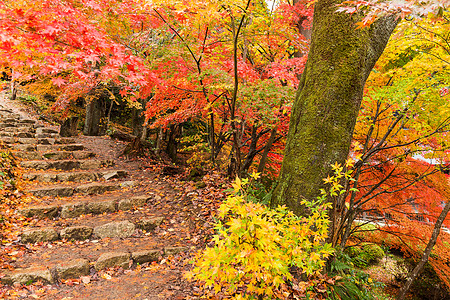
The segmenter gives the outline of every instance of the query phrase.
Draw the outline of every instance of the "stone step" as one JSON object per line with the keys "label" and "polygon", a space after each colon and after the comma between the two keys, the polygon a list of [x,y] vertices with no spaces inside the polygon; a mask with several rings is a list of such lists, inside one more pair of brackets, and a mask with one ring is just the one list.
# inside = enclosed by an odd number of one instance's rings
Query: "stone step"
{"label": "stone step", "polygon": [[[37,121],[30,119],[21,119],[21,116],[17,115],[18,114],[14,114],[12,115],[17,117],[14,117],[2,115],[4,117],[0,122],[0,124],[12,124],[17,125],[15,124],[28,125],[35,125]],[[44,125],[39,125],[42,126]]]}
{"label": "stone step", "polygon": [[[63,258],[53,259],[54,254],[48,258],[39,258],[29,259],[30,263],[26,267],[18,268],[12,271],[6,271],[4,275],[1,279],[1,283],[8,285],[21,284],[29,284],[39,281],[49,284],[57,282],[63,279],[73,279],[94,274],[98,271],[108,268],[117,267],[121,267],[124,269],[130,269],[143,264],[161,260],[164,257],[177,254],[189,250],[187,246],[165,246],[161,244],[150,243],[146,238],[138,244],[125,248],[121,247],[116,250],[103,249],[99,250],[94,247],[90,247],[85,249],[78,249],[69,253],[64,253]],[[154,244],[152,247],[148,244]]]}
{"label": "stone step", "polygon": [[0,132],[0,137],[5,138],[5,137],[16,138],[31,138],[35,137],[35,134],[31,132],[10,132],[2,131],[4,132]]}
{"label": "stone step", "polygon": [[44,145],[37,145],[36,147],[37,151],[43,152],[56,151],[81,151],[86,149],[83,144],[68,143],[66,144]]}
{"label": "stone step", "polygon": [[36,130],[36,134],[59,134],[59,131],[58,130],[46,127],[40,127],[42,128],[37,128]]}
{"label": "stone step", "polygon": [[145,195],[137,196],[129,198],[110,199],[101,201],[90,201],[74,203],[68,203],[60,205],[33,206],[20,210],[19,213],[26,217],[42,219],[46,218],[53,219],[61,218],[61,219],[78,217],[87,214],[97,215],[105,213],[111,213],[119,211],[127,211],[145,207],[148,202],[155,198],[153,196]]}
{"label": "stone step", "polygon": [[[129,219],[107,222],[103,221],[93,223],[88,220],[83,219],[82,221],[87,222],[87,225],[79,224],[65,226],[29,228],[21,234],[21,242],[24,244],[31,244],[45,242],[50,242],[63,239],[69,241],[77,240],[81,241],[89,239],[120,238],[126,238],[132,236],[141,236],[152,231],[162,223],[163,217],[152,216],[139,219]],[[136,232],[136,228],[142,230],[141,232]]]}
{"label": "stone step", "polygon": [[[35,133],[36,130],[31,126],[26,126],[26,127],[21,125],[21,127],[11,126],[0,126],[1,131],[4,132],[26,132]],[[3,125],[7,125],[5,124],[0,124]]]}
{"label": "stone step", "polygon": [[44,160],[37,160],[23,161],[19,164],[25,168],[40,170],[47,170],[52,169],[68,171],[69,170],[73,170],[77,169],[84,170],[101,169],[99,168],[109,167],[114,165],[114,161],[108,160],[98,160],[92,159],[90,160],[58,160],[54,161]]}
{"label": "stone step", "polygon": [[85,147],[81,144],[66,144],[44,145],[22,144],[14,144],[9,146],[10,150],[25,151],[35,151],[44,152],[65,151],[80,151],[85,150]]}
{"label": "stone step", "polygon": [[63,160],[74,159],[81,160],[90,158],[95,157],[95,153],[88,151],[57,151],[42,153],[36,152],[35,149],[33,153],[33,148],[28,145],[16,145],[19,146],[23,146],[22,148],[26,150],[25,152],[18,152],[14,153],[16,157],[26,160],[41,160],[45,159],[52,160]]}
{"label": "stone step", "polygon": [[63,138],[28,138],[6,137],[2,137],[1,140],[7,144],[21,144],[42,145],[51,145],[70,144],[76,144],[75,139],[62,137]]}
{"label": "stone step", "polygon": [[27,173],[22,175],[22,179],[30,181],[49,182],[65,181],[76,182],[93,181],[101,179],[107,180],[114,179],[123,178],[128,175],[127,171],[121,170],[108,170],[100,172],[84,171],[74,172],[52,173],[41,173],[37,172],[33,173]]}
{"label": "stone step", "polygon": [[43,133],[39,134],[37,133],[32,136],[39,139],[46,138],[60,138],[60,135],[57,133]]}
{"label": "stone step", "polygon": [[88,195],[100,194],[104,193],[108,191],[113,191],[118,190],[122,188],[122,184],[112,183],[101,183],[95,182],[77,186],[57,185],[48,186],[29,190],[28,192],[37,197],[69,197],[77,193],[79,194]]}

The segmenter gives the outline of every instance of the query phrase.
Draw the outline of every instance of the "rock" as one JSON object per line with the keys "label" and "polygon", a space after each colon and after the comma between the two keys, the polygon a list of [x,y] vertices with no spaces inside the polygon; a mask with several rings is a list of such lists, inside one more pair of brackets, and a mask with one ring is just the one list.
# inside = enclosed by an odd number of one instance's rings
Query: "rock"
{"label": "rock", "polygon": [[125,181],[121,183],[120,186],[124,188],[130,188],[135,186],[139,183],[136,181]]}
{"label": "rock", "polygon": [[132,254],[132,258],[135,263],[137,263],[142,264],[147,262],[158,261],[160,256],[161,256],[160,250],[142,250],[144,251],[133,252]]}
{"label": "rock", "polygon": [[21,159],[28,160],[38,160],[42,158],[40,153],[38,152],[17,152],[16,151],[15,156]]}
{"label": "rock", "polygon": [[111,267],[115,267],[118,266],[124,268],[124,269],[129,268],[130,264],[131,264],[130,253],[122,252],[113,252],[111,253],[105,253],[100,256],[96,262],[94,266],[96,270],[99,270]]}
{"label": "rock", "polygon": [[0,137],[0,140],[4,142],[6,144],[12,144],[16,143],[16,139],[12,137]]}
{"label": "rock", "polygon": [[24,284],[29,284],[33,282],[41,281],[45,283],[53,283],[54,281],[50,270],[40,267],[42,268],[31,268],[13,271],[12,273],[5,276],[1,278],[2,283],[11,285],[15,283]]}
{"label": "rock", "polygon": [[60,161],[48,162],[49,164],[49,168],[53,169],[64,170],[71,170],[79,168],[81,164],[80,161],[72,160],[62,160]]}
{"label": "rock", "polygon": [[44,127],[41,127],[36,129],[36,134],[40,134],[53,133],[58,133],[58,131],[53,129]]}
{"label": "rock", "polygon": [[19,138],[18,141],[18,143],[22,144],[45,145],[51,145],[54,143],[54,139],[50,139],[42,138],[44,139],[28,138]]}
{"label": "rock", "polygon": [[86,195],[99,194],[103,193],[107,191],[112,191],[117,189],[120,187],[113,185],[107,185],[95,182],[79,186],[76,188],[76,192],[81,193]]}
{"label": "rock", "polygon": [[0,132],[0,136],[5,137],[12,137],[15,135],[11,132]]}
{"label": "rock", "polygon": [[135,229],[135,225],[132,223],[128,221],[122,221],[120,222],[114,222],[105,224],[94,228],[94,235],[100,238],[112,237],[123,238],[128,237],[132,235],[133,234]]}
{"label": "rock", "polygon": [[73,144],[75,143],[75,139],[71,138],[63,137],[61,138],[60,138],[56,140],[55,140],[54,144]]}
{"label": "rock", "polygon": [[61,170],[69,170],[76,169],[80,167],[80,161],[72,160],[45,161],[38,160],[36,161],[23,161],[21,162],[21,166],[25,168],[30,168],[40,170],[56,169]]}
{"label": "rock", "polygon": [[71,153],[69,152],[61,151],[57,151],[55,152],[51,152],[45,153],[44,152],[43,157],[47,159],[58,160],[63,160],[68,159],[71,157]]}
{"label": "rock", "polygon": [[155,217],[153,218],[139,219],[137,222],[137,227],[143,230],[150,231],[154,230],[155,228],[161,224],[164,218],[162,217]]}
{"label": "rock", "polygon": [[36,173],[35,173],[26,173],[28,174],[23,174],[23,179],[32,181],[49,182],[56,182],[57,180],[57,175],[55,174]]}
{"label": "rock", "polygon": [[73,116],[65,119],[61,125],[59,133],[61,136],[66,137],[74,136],[78,135],[77,127],[79,118],[78,116]]}
{"label": "rock", "polygon": [[86,213],[86,209],[84,204],[82,203],[77,203],[75,204],[68,204],[63,206],[61,210],[61,218],[72,218],[77,217]]}
{"label": "rock", "polygon": [[95,202],[91,202],[86,205],[87,211],[87,213],[98,214],[114,212],[116,211],[116,203],[115,199],[110,201]]}
{"label": "rock", "polygon": [[41,188],[28,191],[32,194],[37,197],[43,197],[48,196],[57,197],[55,196],[64,197],[68,197],[74,194],[74,189],[71,187],[44,187],[46,188]]}
{"label": "rock", "polygon": [[35,135],[33,133],[29,132],[20,132],[16,134],[13,135],[19,138],[31,138]]}
{"label": "rock", "polygon": [[67,144],[63,145],[38,145],[36,146],[38,151],[43,151],[41,152],[50,151],[78,151],[83,150],[85,149],[83,145],[79,144]]}
{"label": "rock", "polygon": [[43,218],[56,218],[59,212],[59,207],[57,206],[38,206],[36,207],[30,207],[25,209],[19,210],[19,213],[26,217],[34,217],[42,219]]}
{"label": "rock", "polygon": [[166,247],[164,250],[164,254],[167,255],[174,255],[188,250],[188,247]]}
{"label": "rock", "polygon": [[29,119],[25,119],[17,121],[21,124],[35,124],[36,122],[35,120]]}
{"label": "rock", "polygon": [[143,207],[147,202],[150,198],[149,196],[139,196],[135,197],[132,197],[134,198],[120,200],[118,204],[118,210],[130,210],[136,207]]}
{"label": "rock", "polygon": [[23,144],[17,144],[12,147],[13,150],[26,151],[36,151],[36,147],[35,145]]}
{"label": "rock", "polygon": [[74,226],[72,227],[68,227],[63,229],[60,233],[61,238],[64,238],[68,240],[85,240],[91,237],[91,236],[93,232],[93,228],[85,226]]}
{"label": "rock", "polygon": [[59,134],[55,133],[46,133],[38,134],[38,133],[33,136],[36,138],[42,139],[47,138],[58,138],[59,136]]}
{"label": "rock", "polygon": [[102,176],[103,176],[104,179],[107,180],[115,178],[122,178],[126,176],[127,176],[127,172],[122,170],[117,170],[115,171],[109,171],[103,172]]}
{"label": "rock", "polygon": [[58,233],[57,233],[55,229],[51,228],[42,228],[44,229],[40,229],[25,231],[21,236],[21,242],[24,243],[33,243],[50,241],[54,241],[59,239]]}
{"label": "rock", "polygon": [[89,261],[85,259],[74,259],[76,260],[69,261],[65,263],[61,264],[56,267],[56,273],[59,279],[77,278],[82,276],[86,276],[89,275]]}
{"label": "rock", "polygon": [[203,181],[199,181],[195,183],[195,187],[199,189],[201,188],[205,188],[206,187],[206,183]]}
{"label": "rock", "polygon": [[71,152],[72,156],[76,159],[86,159],[90,158],[95,157],[95,153],[88,151],[73,151],[75,152]]}
{"label": "rock", "polygon": [[101,161],[95,160],[85,160],[87,161],[82,161],[80,164],[80,169],[86,170],[91,169],[100,169],[103,165]]}
{"label": "rock", "polygon": [[73,172],[69,173],[61,173],[57,174],[57,179],[60,181],[71,181],[75,182],[86,181],[93,181],[98,179],[98,173],[88,172]]}

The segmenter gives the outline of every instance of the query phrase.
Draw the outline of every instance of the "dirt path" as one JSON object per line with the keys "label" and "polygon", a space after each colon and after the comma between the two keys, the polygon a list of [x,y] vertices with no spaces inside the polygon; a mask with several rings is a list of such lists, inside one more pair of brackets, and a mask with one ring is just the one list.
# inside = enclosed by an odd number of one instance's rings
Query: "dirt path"
{"label": "dirt path", "polygon": [[3,94],[0,100],[0,138],[20,161],[22,176],[20,184],[23,193],[21,206],[17,211],[17,240],[3,240],[0,250],[8,254],[9,258],[1,272],[0,296],[5,298],[80,299],[195,299],[192,285],[182,278],[186,258],[198,247],[199,238],[192,236],[201,232],[197,208],[186,194],[186,190],[181,183],[160,176],[154,169],[154,165],[146,160],[130,160],[116,157],[125,145],[106,137],[85,137],[63,138],[59,136],[57,128],[44,123],[18,103],[7,101]]}

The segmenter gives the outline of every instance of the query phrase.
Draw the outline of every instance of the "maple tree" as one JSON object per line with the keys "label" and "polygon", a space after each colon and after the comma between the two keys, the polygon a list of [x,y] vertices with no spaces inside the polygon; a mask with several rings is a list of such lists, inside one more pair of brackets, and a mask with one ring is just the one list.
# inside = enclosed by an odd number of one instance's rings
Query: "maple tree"
{"label": "maple tree", "polygon": [[12,81],[26,80],[32,78],[46,80],[50,79],[52,84],[62,90],[56,103],[56,107],[60,109],[66,109],[71,102],[89,93],[94,88],[113,82],[119,86],[141,86],[145,84],[144,78],[149,72],[142,59],[131,52],[116,36],[117,31],[109,32],[108,21],[115,19],[125,11],[130,12],[141,8],[142,4],[135,1],[122,2],[108,1],[103,2],[97,1],[50,1],[2,1],[0,8],[0,26],[2,30],[0,48],[2,60],[12,69]]}
{"label": "maple tree", "polygon": [[[282,1],[269,9],[264,1],[230,1],[202,3],[155,1],[150,4],[137,1],[87,1],[82,4],[70,1],[41,1],[32,3],[24,2],[4,2],[2,8],[2,29],[9,34],[2,35],[2,56],[13,70],[13,81],[33,77],[42,86],[51,84],[60,91],[55,107],[66,109],[71,101],[86,95],[87,104],[98,101],[98,91],[110,89],[111,83],[121,89],[120,95],[111,95],[112,106],[115,97],[121,97],[137,108],[148,101],[146,114],[152,128],[172,128],[171,135],[177,126],[190,122],[207,124],[207,136],[213,162],[225,145],[225,151],[233,153],[231,173],[245,173],[250,167],[258,153],[263,153],[259,169],[263,171],[268,157],[279,160],[283,144],[279,143],[286,130],[292,96],[307,57],[294,57],[296,53],[306,53],[309,42],[297,31],[297,26],[308,28],[312,15],[312,7],[307,7],[305,2],[299,1],[294,5]],[[270,154],[275,143],[278,155]]]}
{"label": "maple tree", "polygon": [[[146,93],[153,95],[147,106],[147,118],[151,120],[151,126],[155,127],[186,122],[203,122],[207,124],[207,135],[213,162],[225,145],[231,156],[230,173],[243,174],[249,169],[256,155],[266,149],[270,149],[274,141],[281,139],[276,134],[282,135],[285,128],[294,87],[298,81],[297,76],[302,70],[305,58],[294,58],[292,54],[300,49],[307,49],[307,41],[299,35],[294,25],[299,15],[307,17],[303,22],[307,22],[313,11],[300,2],[294,7],[283,3],[272,12],[263,1],[224,2],[203,4],[178,3],[173,7],[165,3],[159,8],[154,8],[154,14],[159,17],[166,29],[173,32],[173,39],[166,42],[158,57],[153,60],[155,70],[163,71],[160,82]],[[197,18],[208,14],[209,18]]]}

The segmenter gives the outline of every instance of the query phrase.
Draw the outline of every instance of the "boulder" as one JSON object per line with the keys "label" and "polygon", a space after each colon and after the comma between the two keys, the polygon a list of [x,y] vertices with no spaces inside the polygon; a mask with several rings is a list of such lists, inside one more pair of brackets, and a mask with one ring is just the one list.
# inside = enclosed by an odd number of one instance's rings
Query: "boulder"
{"label": "boulder", "polygon": [[68,240],[85,240],[90,238],[93,232],[93,228],[85,226],[75,226],[71,227],[68,227],[63,229],[60,233],[61,238],[64,238]]}
{"label": "boulder", "polygon": [[26,231],[22,233],[21,238],[21,242],[24,243],[34,243],[41,242],[54,241],[59,239],[58,233],[57,233],[55,229],[51,228],[41,228],[43,229],[38,229]]}
{"label": "boulder", "polygon": [[135,228],[134,224],[128,221],[122,221],[120,222],[113,222],[98,226],[94,228],[94,235],[100,238],[104,238],[108,237],[113,238],[123,238],[131,236],[134,232]]}
{"label": "boulder", "polygon": [[135,263],[137,263],[142,264],[147,262],[158,261],[158,260],[161,255],[161,251],[156,249],[152,250],[146,250],[134,252],[132,254],[132,258]]}
{"label": "boulder", "polygon": [[86,276],[89,275],[89,261],[85,259],[74,259],[76,260],[69,261],[65,263],[59,264],[56,268],[56,273],[59,279],[77,278],[82,276]]}
{"label": "boulder", "polygon": [[94,266],[96,270],[99,270],[111,267],[115,267],[118,266],[124,268],[128,268],[131,264],[131,257],[130,253],[122,252],[114,252],[110,253],[105,253],[100,256],[96,262]]}
{"label": "boulder", "polygon": [[61,214],[61,218],[74,218],[84,214],[86,214],[86,209],[84,204],[82,203],[77,203],[73,204],[67,204],[63,206],[62,205]]}
{"label": "boulder", "polygon": [[91,202],[86,205],[87,213],[98,214],[115,212],[116,210],[116,201],[114,200],[109,200],[111,201]]}

